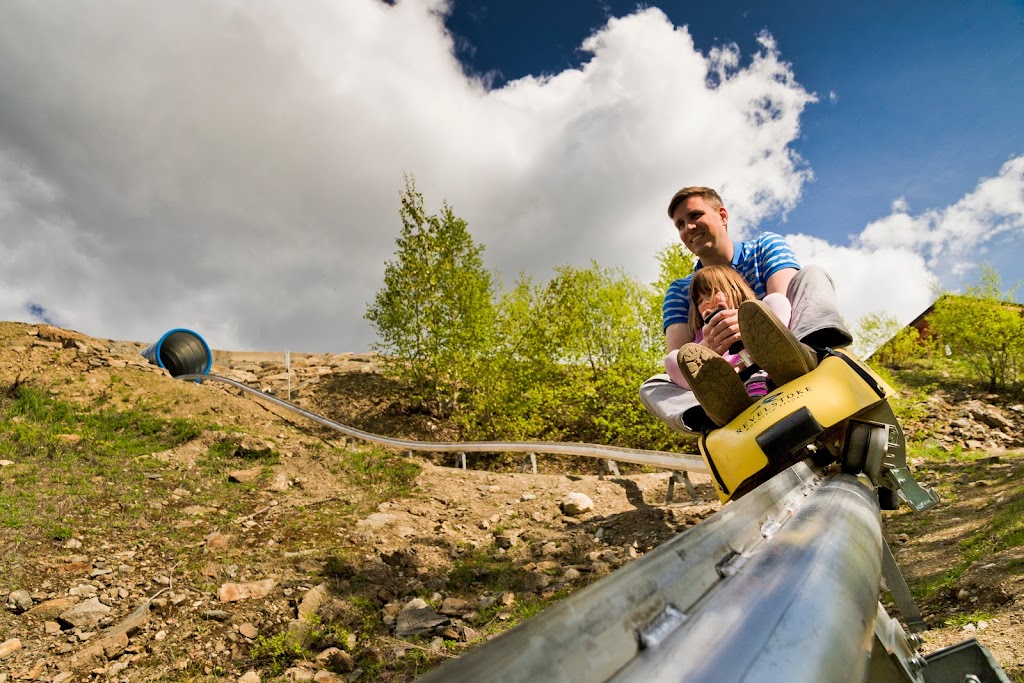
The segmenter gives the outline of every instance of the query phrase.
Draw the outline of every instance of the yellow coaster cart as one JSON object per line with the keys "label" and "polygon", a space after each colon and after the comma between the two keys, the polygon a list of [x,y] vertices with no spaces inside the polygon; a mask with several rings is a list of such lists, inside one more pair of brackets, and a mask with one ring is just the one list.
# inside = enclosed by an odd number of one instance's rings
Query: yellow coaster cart
{"label": "yellow coaster cart", "polygon": [[722,427],[703,434],[699,442],[701,453],[711,473],[713,483],[723,503],[737,498],[797,462],[811,457],[820,466],[837,460],[845,473],[866,475],[876,488],[882,509],[896,509],[901,498],[916,511],[927,509],[939,501],[936,492],[923,490],[913,478],[907,466],[904,434],[887,400],[895,391],[851,352],[829,349],[816,369],[776,389]]}

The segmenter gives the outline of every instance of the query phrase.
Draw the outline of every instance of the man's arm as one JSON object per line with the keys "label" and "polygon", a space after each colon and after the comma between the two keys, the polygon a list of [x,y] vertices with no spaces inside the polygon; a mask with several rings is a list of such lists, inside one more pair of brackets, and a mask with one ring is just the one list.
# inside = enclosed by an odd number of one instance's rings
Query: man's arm
{"label": "man's arm", "polygon": [[784,296],[787,296],[788,287],[791,281],[798,271],[796,268],[783,268],[770,276],[765,284],[767,293],[780,293]]}
{"label": "man's arm", "polygon": [[665,329],[666,347],[666,352],[673,351],[680,348],[683,344],[693,342],[694,338],[687,323],[675,323],[670,325]]}

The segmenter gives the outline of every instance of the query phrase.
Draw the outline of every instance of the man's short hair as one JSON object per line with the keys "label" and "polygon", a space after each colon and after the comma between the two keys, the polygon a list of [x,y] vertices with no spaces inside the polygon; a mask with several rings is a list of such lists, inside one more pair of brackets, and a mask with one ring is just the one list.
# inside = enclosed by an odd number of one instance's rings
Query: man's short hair
{"label": "man's short hair", "polygon": [[723,207],[723,203],[718,193],[712,188],[700,186],[694,186],[690,187],[685,187],[676,192],[673,196],[668,207],[668,216],[671,219],[676,208],[691,197],[698,196],[704,199],[712,208],[716,210]]}

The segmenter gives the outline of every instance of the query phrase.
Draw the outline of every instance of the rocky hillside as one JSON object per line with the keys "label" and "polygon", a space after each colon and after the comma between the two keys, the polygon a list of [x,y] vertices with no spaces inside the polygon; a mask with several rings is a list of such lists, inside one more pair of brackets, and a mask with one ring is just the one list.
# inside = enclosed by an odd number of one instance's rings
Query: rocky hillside
{"label": "rocky hillside", "polygon": [[[176,381],[138,356],[143,344],[96,339],[52,327],[0,323],[0,652],[0,681],[157,680],[227,680],[406,681],[509,627],[711,515],[719,506],[705,477],[693,476],[695,498],[677,486],[674,503],[667,504],[668,472],[599,476],[598,464],[539,456],[539,473],[489,472],[487,455],[471,456],[469,471],[452,468],[451,456],[411,456],[374,449],[225,385]],[[1018,505],[1024,507],[1024,409],[1010,397],[972,395],[947,385],[905,397],[908,432],[922,436],[917,474],[941,492],[945,503],[926,514],[886,513],[890,540],[931,624],[929,649],[962,640],[968,630],[993,650],[1002,665],[1015,676],[1024,672],[1021,557]],[[378,374],[373,355],[291,355],[291,374],[285,371],[283,354],[216,352],[213,371],[286,399],[338,421],[388,436],[436,440],[452,433],[448,426],[409,409],[396,386]]]}

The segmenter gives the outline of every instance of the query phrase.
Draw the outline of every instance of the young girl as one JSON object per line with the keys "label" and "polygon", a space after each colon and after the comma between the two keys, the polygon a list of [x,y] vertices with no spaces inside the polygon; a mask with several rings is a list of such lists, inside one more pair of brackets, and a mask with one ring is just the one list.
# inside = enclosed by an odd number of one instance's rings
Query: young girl
{"label": "young girl", "polygon": [[[691,280],[689,325],[695,342],[699,344],[704,338],[704,329],[719,311],[725,309],[737,309],[742,301],[756,299],[756,295],[741,275],[730,266],[708,266],[697,270]],[[768,393],[767,374],[753,366],[746,352],[735,346],[722,355],[743,379],[747,395],[752,398],[760,398]],[[779,319],[784,325],[788,325],[791,315],[791,304],[783,294],[774,293],[766,295],[762,301]],[[680,369],[677,350],[673,350],[665,358],[665,368],[673,382],[685,388],[691,388]]]}

